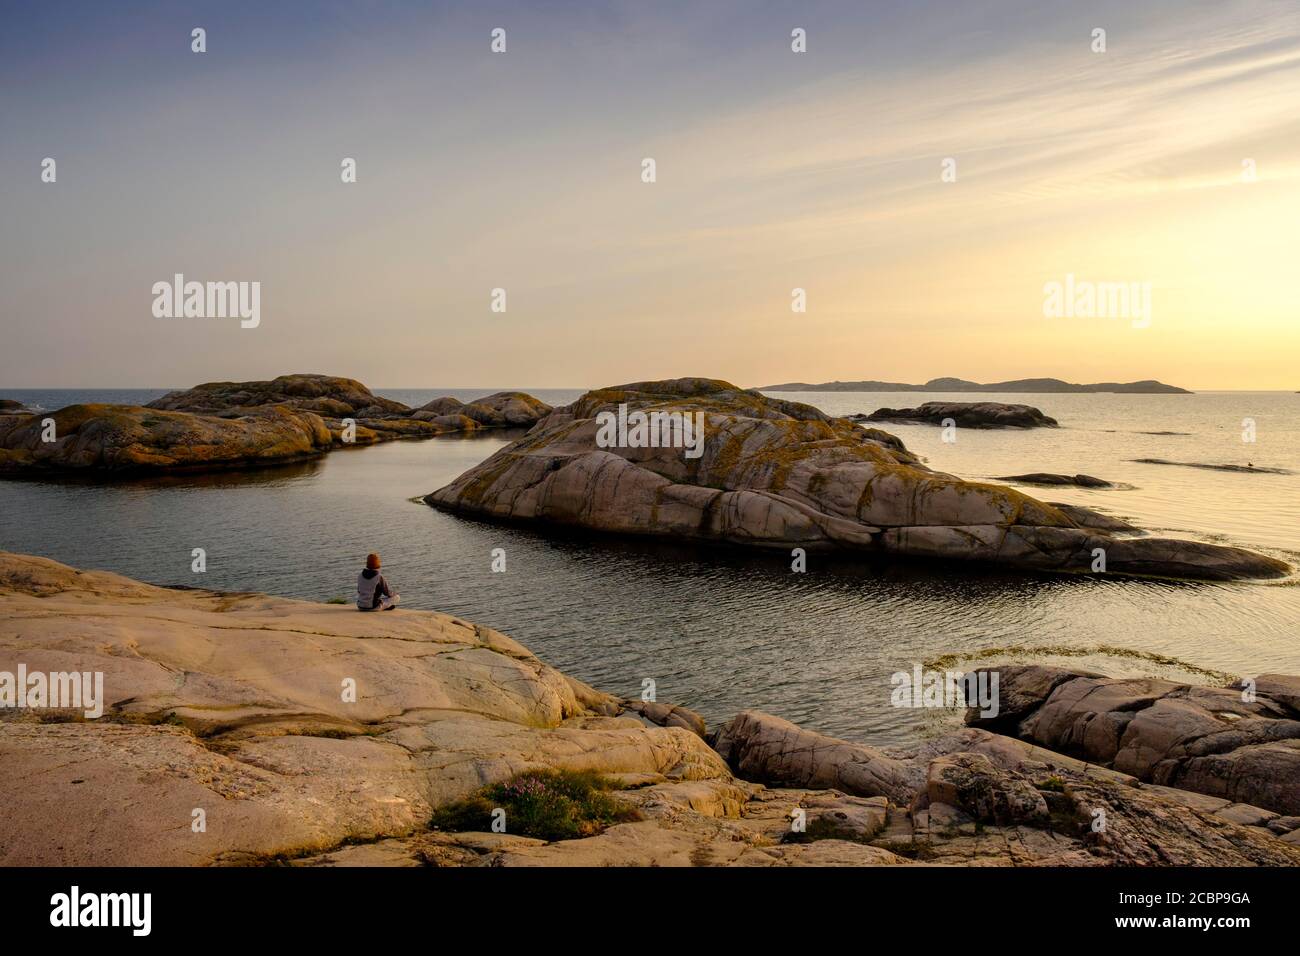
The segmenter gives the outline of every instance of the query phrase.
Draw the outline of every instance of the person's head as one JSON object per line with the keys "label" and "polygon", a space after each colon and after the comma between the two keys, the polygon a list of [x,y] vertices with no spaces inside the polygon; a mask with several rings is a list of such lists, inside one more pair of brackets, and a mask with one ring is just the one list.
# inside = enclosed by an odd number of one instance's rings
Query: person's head
{"label": "person's head", "polygon": [[367,555],[366,562],[366,568],[372,570],[379,570],[381,566],[381,561],[379,555],[376,553],[371,553]]}

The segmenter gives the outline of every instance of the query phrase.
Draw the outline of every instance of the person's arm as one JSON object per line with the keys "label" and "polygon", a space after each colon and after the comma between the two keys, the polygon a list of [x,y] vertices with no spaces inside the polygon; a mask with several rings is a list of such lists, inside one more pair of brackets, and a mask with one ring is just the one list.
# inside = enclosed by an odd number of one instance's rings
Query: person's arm
{"label": "person's arm", "polygon": [[381,595],[385,597],[392,597],[392,592],[385,578],[381,575],[376,592],[377,595]]}

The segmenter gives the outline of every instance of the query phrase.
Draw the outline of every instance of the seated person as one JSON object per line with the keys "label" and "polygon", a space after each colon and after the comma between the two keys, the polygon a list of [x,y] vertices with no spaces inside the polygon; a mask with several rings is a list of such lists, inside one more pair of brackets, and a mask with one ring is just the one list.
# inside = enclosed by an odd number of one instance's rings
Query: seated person
{"label": "seated person", "polygon": [[357,608],[362,611],[394,609],[400,599],[400,595],[394,594],[385,579],[380,573],[381,562],[378,554],[372,553],[367,556],[365,569],[360,573],[357,584]]}

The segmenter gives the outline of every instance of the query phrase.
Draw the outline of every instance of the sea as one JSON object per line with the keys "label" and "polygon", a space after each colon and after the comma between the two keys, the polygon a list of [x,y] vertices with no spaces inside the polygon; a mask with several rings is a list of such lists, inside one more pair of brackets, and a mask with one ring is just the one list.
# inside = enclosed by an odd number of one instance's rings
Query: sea
{"label": "sea", "polygon": [[[483,522],[436,511],[419,501],[519,434],[487,432],[336,451],[319,460],[251,471],[119,481],[0,481],[0,548],[169,585],[259,591],[308,600],[349,599],[366,553],[376,550],[405,607],[439,610],[504,631],[562,670],[608,692],[690,706],[714,726],[744,709],[760,709],[833,736],[883,746],[910,746],[961,722],[959,708],[895,706],[898,674],[1025,662],[1080,666],[1117,676],[1148,675],[1212,684],[1268,672],[1300,673],[1300,577],[1260,583],[1188,583],[1026,573],[959,564],[810,555],[805,573],[792,572],[790,554],[576,534]],[[1041,499],[1081,504],[1129,520],[1152,533],[1243,546],[1300,564],[1300,393],[1237,391],[1183,395],[860,393],[773,393],[840,415],[938,400],[1028,402],[1059,421],[1059,429],[958,431],[951,442],[937,426],[885,424],[934,469],[982,481],[1031,472],[1084,473],[1115,483],[1104,489],[1022,487]],[[0,388],[0,394],[46,410],[91,401],[143,404],[170,389],[21,390]],[[414,407],[442,394],[468,400],[503,388],[374,389]],[[564,405],[583,389],[525,389],[546,402]],[[505,572],[492,571],[494,549],[505,549]],[[205,551],[206,571],[192,571],[194,548]],[[1191,465],[1247,466],[1231,472]]]}

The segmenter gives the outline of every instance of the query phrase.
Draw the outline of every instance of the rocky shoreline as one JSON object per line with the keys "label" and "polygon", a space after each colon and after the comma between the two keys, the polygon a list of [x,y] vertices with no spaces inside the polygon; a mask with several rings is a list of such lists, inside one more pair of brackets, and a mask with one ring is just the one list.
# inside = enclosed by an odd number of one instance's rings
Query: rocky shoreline
{"label": "rocky shoreline", "polygon": [[[999,719],[951,731],[907,751],[890,751],[828,738],[762,712],[745,711],[713,732],[687,708],[616,698],[558,672],[503,634],[447,615],[406,609],[382,615],[264,595],[153,587],[111,573],[76,570],[43,558],[0,553],[0,670],[103,672],[106,708],[98,720],[70,711],[0,710],[1,865],[753,865],[1300,865],[1300,817],[1292,815],[1300,762],[1300,678],[1260,676],[1250,705],[1234,690],[1106,678],[1039,667],[1004,668]],[[550,842],[505,832],[432,830],[428,822],[437,808],[534,768],[605,774],[637,818],[583,838]],[[1033,741],[1042,739],[1082,754],[1058,754]],[[1161,784],[1170,778],[1223,796]],[[1207,719],[1229,731],[1207,733]]]}
{"label": "rocky shoreline", "polygon": [[0,419],[0,477],[82,474],[109,477],[168,472],[200,471],[282,464],[317,457],[339,447],[403,439],[418,439],[485,428],[529,427],[552,409],[524,392],[501,392],[466,403],[450,397],[438,398],[417,409],[374,395],[364,384],[348,378],[299,373],[259,382],[216,382],[168,394],[146,405],[81,404],[38,414],[6,399]]}

